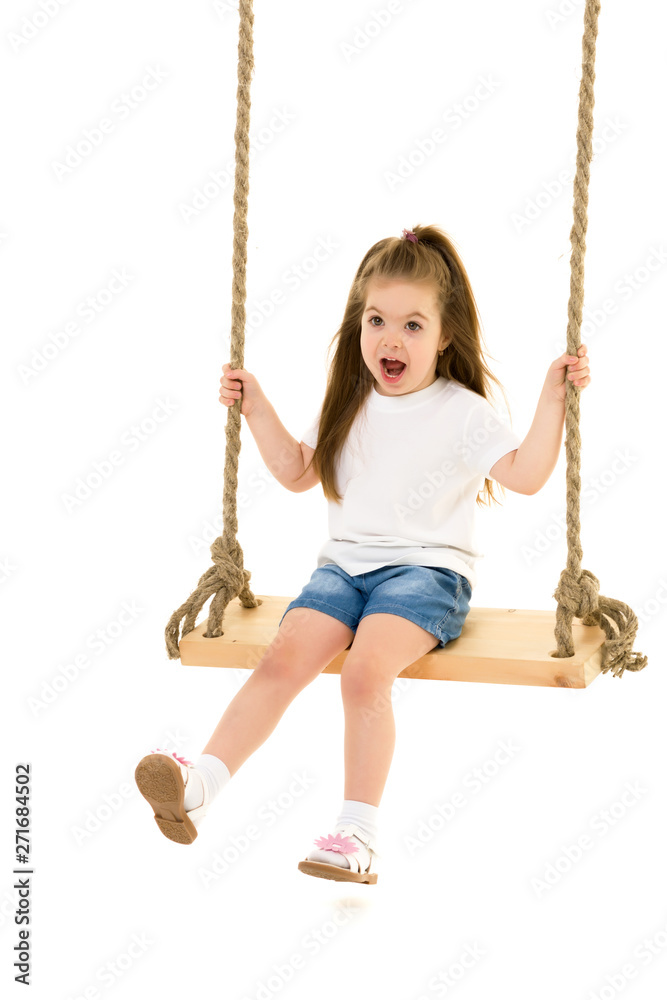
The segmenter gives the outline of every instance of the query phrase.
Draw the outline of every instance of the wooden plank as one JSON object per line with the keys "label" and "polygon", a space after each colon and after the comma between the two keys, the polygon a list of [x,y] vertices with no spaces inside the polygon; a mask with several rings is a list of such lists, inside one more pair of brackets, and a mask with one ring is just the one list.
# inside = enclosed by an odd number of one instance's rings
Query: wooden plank
{"label": "wooden plank", "polygon": [[[556,658],[549,655],[557,647],[554,635],[555,611],[472,607],[468,615],[462,634],[443,648],[434,649],[403,670],[400,677],[573,688],[585,688],[600,674],[601,650],[606,635],[598,626],[585,626],[575,617],[573,624],[575,654],[568,658]],[[204,637],[208,621],[203,622],[179,642],[181,661],[183,665],[254,669],[277,633],[281,616],[292,598],[256,595],[263,603],[258,608],[246,609],[236,597],[226,609],[223,620],[224,636],[210,639]],[[347,654],[347,649],[336,656],[322,672],[339,674]]]}

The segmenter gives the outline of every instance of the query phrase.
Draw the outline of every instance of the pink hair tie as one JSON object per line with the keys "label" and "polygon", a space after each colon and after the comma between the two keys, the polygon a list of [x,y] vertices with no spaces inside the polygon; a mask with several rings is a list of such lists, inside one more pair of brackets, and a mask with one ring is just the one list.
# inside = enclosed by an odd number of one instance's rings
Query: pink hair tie
{"label": "pink hair tie", "polygon": [[418,243],[418,238],[414,232],[403,228],[403,238],[410,241],[414,243]]}

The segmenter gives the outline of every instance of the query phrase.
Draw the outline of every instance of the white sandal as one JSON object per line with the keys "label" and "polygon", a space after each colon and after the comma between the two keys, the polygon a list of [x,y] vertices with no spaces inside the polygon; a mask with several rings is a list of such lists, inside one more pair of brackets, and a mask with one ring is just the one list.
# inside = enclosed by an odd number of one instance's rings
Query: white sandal
{"label": "white sandal", "polygon": [[[336,865],[305,859],[298,863],[298,870],[310,875],[340,881],[348,881],[371,884],[377,884],[377,874],[370,870],[375,858],[381,857],[372,846],[373,842],[367,833],[354,824],[348,824],[338,828],[335,834],[320,838],[314,842],[316,847],[323,850],[334,850],[348,861],[350,868],[344,868]],[[362,842],[370,854],[370,858],[367,868],[362,872],[357,853],[360,847],[350,838],[354,837]]]}
{"label": "white sandal", "polygon": [[190,844],[197,838],[197,827],[206,814],[209,804],[209,795],[208,786],[203,782],[204,799],[201,805],[186,812],[184,805],[185,793],[194,763],[166,749],[159,749],[152,751],[141,759],[135,770],[135,780],[140,792],[153,808],[157,825],[165,837],[177,843]]}

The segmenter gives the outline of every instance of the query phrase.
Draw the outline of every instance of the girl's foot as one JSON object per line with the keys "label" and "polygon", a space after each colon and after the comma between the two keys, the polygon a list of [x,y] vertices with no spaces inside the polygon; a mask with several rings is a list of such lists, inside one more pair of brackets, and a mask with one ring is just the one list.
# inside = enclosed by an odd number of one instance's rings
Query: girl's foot
{"label": "girl's foot", "polygon": [[[207,785],[195,770],[193,763],[165,749],[157,749],[142,758],[135,769],[135,780],[140,792],[153,808],[155,820],[161,832],[169,839],[177,843],[190,844],[197,838],[197,828],[206,814],[210,798]],[[185,809],[186,792],[190,801],[193,797],[198,804],[192,808]]]}
{"label": "girl's foot", "polygon": [[367,833],[355,824],[336,825],[335,833],[315,840],[316,849],[310,852],[305,860],[298,863],[298,869],[307,874],[340,881],[350,881],[377,884],[377,873],[370,871],[379,856],[373,841]]}

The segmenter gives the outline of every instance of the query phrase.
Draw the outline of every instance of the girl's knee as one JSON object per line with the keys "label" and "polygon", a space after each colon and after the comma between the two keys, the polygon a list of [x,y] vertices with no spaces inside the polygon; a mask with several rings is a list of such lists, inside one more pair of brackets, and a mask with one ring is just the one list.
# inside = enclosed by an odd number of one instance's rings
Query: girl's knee
{"label": "girl's knee", "polygon": [[374,704],[381,700],[391,700],[390,697],[393,681],[382,675],[366,668],[355,669],[352,663],[345,662],[341,674],[341,692],[344,702],[363,704]]}
{"label": "girl's knee", "polygon": [[297,689],[301,688],[317,676],[320,671],[314,671],[312,664],[300,666],[285,650],[269,647],[255,669],[255,672],[284,686],[292,686]]}

